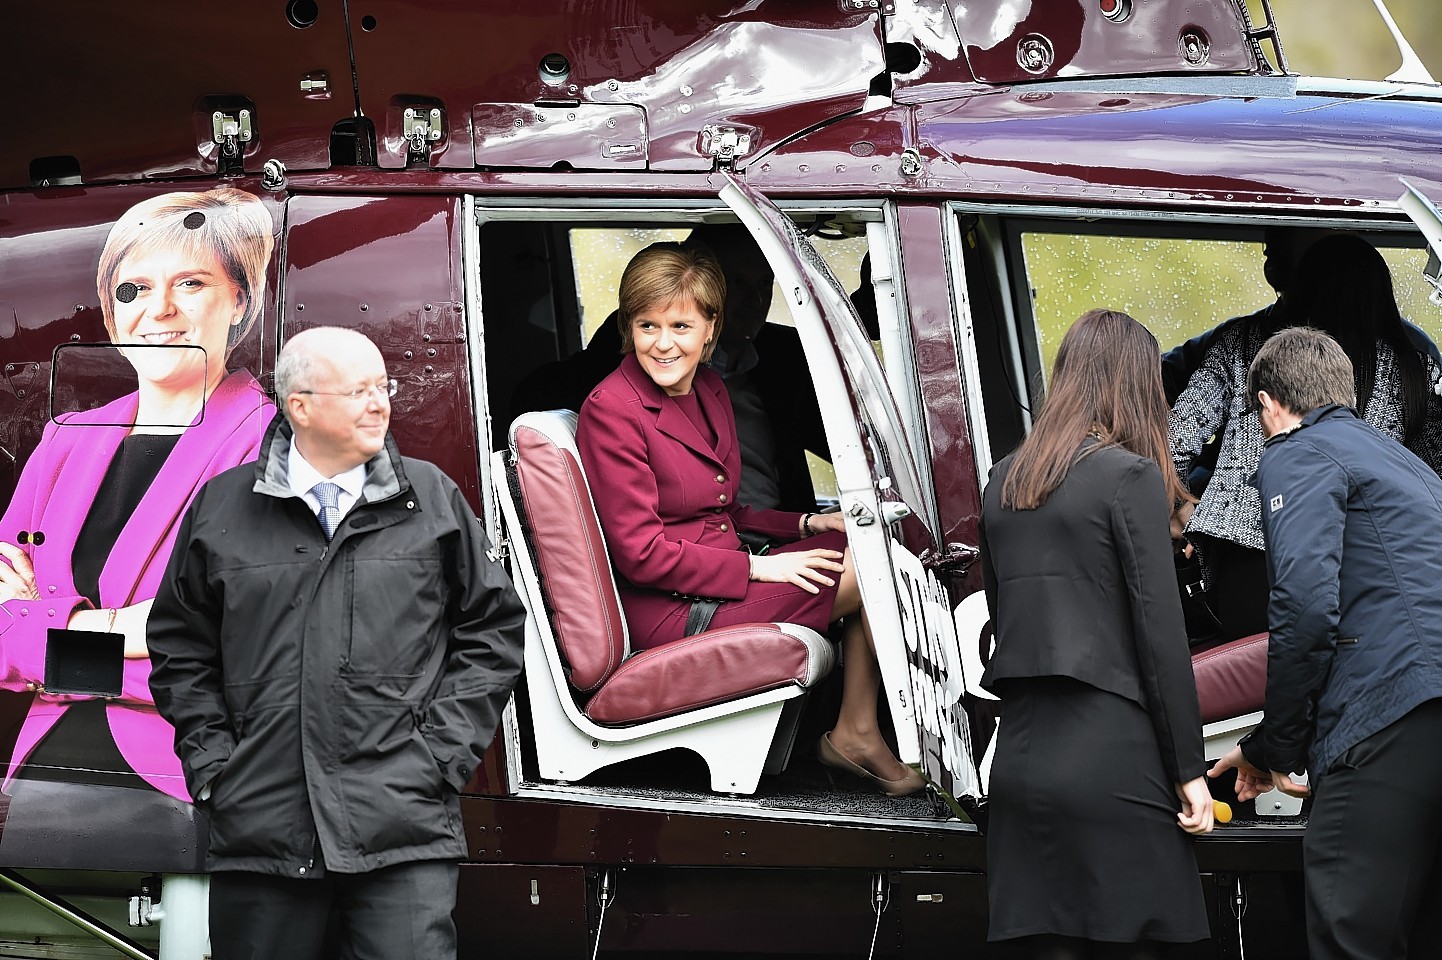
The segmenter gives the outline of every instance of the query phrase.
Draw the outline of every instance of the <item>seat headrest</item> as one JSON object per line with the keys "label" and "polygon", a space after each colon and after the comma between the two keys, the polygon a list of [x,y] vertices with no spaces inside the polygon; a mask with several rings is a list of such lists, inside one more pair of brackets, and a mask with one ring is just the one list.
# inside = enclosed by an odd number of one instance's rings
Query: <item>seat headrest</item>
{"label": "seat headrest", "polygon": [[528,523],[541,586],[552,615],[554,634],[572,686],[583,692],[593,691],[608,679],[630,652],[625,622],[606,546],[575,442],[578,415],[568,410],[524,413],[513,422],[509,432],[522,507]]}
{"label": "seat headrest", "polygon": [[547,438],[558,448],[569,452],[579,457],[575,439],[579,418],[577,412],[569,409],[557,409],[553,410],[528,412],[520,415],[512,422],[509,431],[509,439],[512,450],[516,451],[516,439],[518,430],[525,429],[532,430]]}

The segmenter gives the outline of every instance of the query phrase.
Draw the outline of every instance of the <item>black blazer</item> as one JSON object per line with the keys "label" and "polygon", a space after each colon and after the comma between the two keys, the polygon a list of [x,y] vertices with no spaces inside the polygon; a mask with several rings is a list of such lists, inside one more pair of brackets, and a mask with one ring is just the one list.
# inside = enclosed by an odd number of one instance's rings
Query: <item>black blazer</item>
{"label": "black blazer", "polygon": [[980,544],[984,584],[992,616],[996,647],[981,683],[1003,697],[1007,680],[1049,676],[1067,676],[1136,702],[1150,714],[1166,768],[1179,783],[1204,773],[1199,705],[1172,560],[1169,527],[1169,508],[1159,465],[1122,448],[1085,441],[1082,455],[1047,501],[1036,510],[1004,510],[999,502],[1004,479],[1013,461],[1010,455],[994,467],[983,501]]}

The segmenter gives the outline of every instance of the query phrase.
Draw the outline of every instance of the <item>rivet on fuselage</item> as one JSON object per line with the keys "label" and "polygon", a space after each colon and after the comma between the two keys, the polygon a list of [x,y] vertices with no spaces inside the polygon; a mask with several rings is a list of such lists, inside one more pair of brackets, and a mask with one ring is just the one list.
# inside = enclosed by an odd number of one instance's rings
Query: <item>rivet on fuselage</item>
{"label": "rivet on fuselage", "polygon": [[1204,32],[1196,28],[1185,30],[1180,36],[1178,42],[1181,55],[1186,62],[1193,66],[1202,66],[1208,62],[1210,54],[1210,41]]}
{"label": "rivet on fuselage", "polygon": [[1019,42],[1017,50],[1017,61],[1019,66],[1029,73],[1039,75],[1049,71],[1054,61],[1054,49],[1048,38],[1039,34],[1030,34]]}

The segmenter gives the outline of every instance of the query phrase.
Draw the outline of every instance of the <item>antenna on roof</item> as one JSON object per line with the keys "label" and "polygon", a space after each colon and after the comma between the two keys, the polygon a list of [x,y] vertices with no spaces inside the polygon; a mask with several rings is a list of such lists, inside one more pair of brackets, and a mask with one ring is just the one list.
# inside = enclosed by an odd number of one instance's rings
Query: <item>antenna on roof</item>
{"label": "antenna on roof", "polygon": [[1372,0],[1398,48],[1402,58],[1401,64],[1397,71],[1386,77],[1386,81],[1438,85],[1438,81],[1433,77],[1404,36],[1386,6],[1383,0]]}

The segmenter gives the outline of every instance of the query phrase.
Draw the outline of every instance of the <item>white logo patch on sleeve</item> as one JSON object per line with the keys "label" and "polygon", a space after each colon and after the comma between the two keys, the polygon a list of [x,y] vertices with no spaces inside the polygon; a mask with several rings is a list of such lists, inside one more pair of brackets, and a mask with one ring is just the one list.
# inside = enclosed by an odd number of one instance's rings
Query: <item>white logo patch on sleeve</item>
{"label": "white logo patch on sleeve", "polygon": [[1279,494],[1270,499],[1270,510],[1274,513],[1280,510],[1284,506],[1283,496]]}

